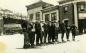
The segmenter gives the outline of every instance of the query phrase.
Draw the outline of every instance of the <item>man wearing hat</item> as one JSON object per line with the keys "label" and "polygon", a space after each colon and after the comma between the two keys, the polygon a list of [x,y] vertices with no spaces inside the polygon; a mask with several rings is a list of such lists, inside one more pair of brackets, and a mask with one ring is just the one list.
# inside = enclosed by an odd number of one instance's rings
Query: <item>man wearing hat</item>
{"label": "man wearing hat", "polygon": [[23,48],[29,48],[30,46],[30,38],[29,34],[31,33],[29,33],[31,29],[31,27],[32,27],[28,21],[24,20],[22,20],[21,24],[24,35],[24,44]]}
{"label": "man wearing hat", "polygon": [[[35,25],[35,29],[36,37],[36,45],[38,45],[42,44],[42,40],[41,31],[41,26],[40,21],[36,21]],[[39,42],[40,40],[40,44]]]}
{"label": "man wearing hat", "polygon": [[51,24],[51,31],[52,41],[54,44],[55,40],[55,23],[54,20]]}
{"label": "man wearing hat", "polygon": [[48,24],[45,22],[43,26],[44,30],[44,42],[45,44],[47,39],[48,40],[47,38],[48,32]]}
{"label": "man wearing hat", "polygon": [[67,41],[69,41],[69,37],[70,31],[70,27],[68,23],[70,21],[66,20],[65,21],[65,25],[66,33],[66,37]]}
{"label": "man wearing hat", "polygon": [[47,27],[48,25],[48,43],[51,43],[52,36],[51,33],[52,35],[51,29],[52,31],[51,26],[51,21],[49,21]]}
{"label": "man wearing hat", "polygon": [[63,22],[59,21],[59,26],[61,34],[62,43],[63,42],[64,42],[63,38],[64,38],[65,29],[64,20]]}

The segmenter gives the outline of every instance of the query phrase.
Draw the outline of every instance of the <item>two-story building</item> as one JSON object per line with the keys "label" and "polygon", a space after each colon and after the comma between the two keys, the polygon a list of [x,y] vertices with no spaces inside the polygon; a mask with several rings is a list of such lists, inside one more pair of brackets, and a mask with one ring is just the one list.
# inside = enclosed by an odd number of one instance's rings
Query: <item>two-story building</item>
{"label": "two-story building", "polygon": [[69,21],[70,26],[71,24],[75,24],[78,28],[80,33],[83,33],[81,32],[86,31],[86,1],[84,0],[62,0],[64,1],[60,1],[59,4],[60,8],[59,6],[59,12],[60,20],[63,20],[68,19]]}
{"label": "two-story building", "polygon": [[[55,6],[51,4],[41,1],[39,1],[33,4],[25,6],[27,7],[27,11],[28,17],[30,21],[47,21],[56,20],[58,17],[59,19],[58,14],[58,6]],[[51,17],[52,17],[52,18],[51,19]]]}
{"label": "two-story building", "polygon": [[48,21],[57,21],[58,23],[58,20],[66,22],[64,21],[68,20],[69,21],[69,25],[74,24],[75,24],[75,25],[79,30],[80,34],[81,33],[84,31],[86,31],[86,23],[85,25],[86,19],[86,1],[84,0],[61,0],[60,2],[59,0],[59,5],[54,6],[54,5],[41,1],[37,2],[33,4],[25,6],[27,7],[27,14],[29,15],[27,15],[30,21],[33,21],[38,20],[39,21],[44,20],[45,22]]}

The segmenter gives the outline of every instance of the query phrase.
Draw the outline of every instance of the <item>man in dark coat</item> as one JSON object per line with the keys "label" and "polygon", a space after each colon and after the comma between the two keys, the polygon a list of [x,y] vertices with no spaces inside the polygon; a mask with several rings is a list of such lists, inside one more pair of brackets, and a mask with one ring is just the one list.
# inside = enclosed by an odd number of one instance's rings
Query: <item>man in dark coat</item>
{"label": "man in dark coat", "polygon": [[69,40],[69,39],[70,27],[68,24],[68,19],[66,22],[65,20],[65,24],[66,32],[66,38],[68,42]]}
{"label": "man in dark coat", "polygon": [[[31,47],[34,47],[34,41],[35,41],[35,30],[34,30],[34,24],[32,22],[31,23],[29,23],[29,26],[32,26],[28,28],[29,30],[28,30],[28,33],[30,38],[29,40],[30,40],[30,45]],[[30,28],[30,29],[29,28]]]}
{"label": "man in dark coat", "polygon": [[[35,23],[35,27],[36,39],[36,45],[42,44],[42,40],[41,31],[41,26],[39,22],[37,22]],[[39,42],[40,39],[40,44]]]}
{"label": "man in dark coat", "polygon": [[73,41],[75,41],[76,31],[77,27],[73,24],[72,23],[71,29],[72,33],[72,37]]}
{"label": "man in dark coat", "polygon": [[29,38],[27,30],[27,26],[28,24],[26,20],[22,20],[21,24],[24,35],[24,44],[23,48],[29,48],[30,47],[30,43],[29,40],[28,42]]}
{"label": "man in dark coat", "polygon": [[46,43],[46,41],[48,33],[48,28],[47,23],[44,23],[43,27],[44,29],[44,43]]}
{"label": "man in dark coat", "polygon": [[64,23],[60,22],[59,21],[59,25],[60,31],[62,35],[61,37],[62,41],[63,42],[64,42],[63,37],[64,39],[65,27]]}
{"label": "man in dark coat", "polygon": [[55,23],[52,22],[51,27],[51,32],[52,38],[52,42],[55,42]]}
{"label": "man in dark coat", "polygon": [[48,28],[48,43],[52,43],[51,42],[52,37],[51,32],[52,34],[51,29],[51,22],[48,22],[48,26],[47,24]]}
{"label": "man in dark coat", "polygon": [[[41,34],[42,42],[44,39],[44,29],[43,25],[44,27],[44,22],[42,20],[40,24],[41,26]],[[44,43],[44,42],[43,41],[43,43]]]}
{"label": "man in dark coat", "polygon": [[57,21],[55,24],[55,41],[58,42],[59,42],[58,39],[58,35],[60,31],[59,27],[59,23]]}

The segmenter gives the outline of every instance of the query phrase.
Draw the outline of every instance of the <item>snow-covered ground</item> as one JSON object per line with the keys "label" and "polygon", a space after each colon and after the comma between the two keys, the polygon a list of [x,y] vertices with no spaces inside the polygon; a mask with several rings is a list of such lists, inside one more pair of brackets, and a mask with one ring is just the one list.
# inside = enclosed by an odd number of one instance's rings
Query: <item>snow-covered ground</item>
{"label": "snow-covered ground", "polygon": [[[86,53],[86,35],[84,34],[84,35],[80,35],[76,37],[76,41],[72,41],[71,38],[70,39],[71,41],[70,42],[66,42],[66,43],[59,43],[59,44],[50,44],[50,45],[42,46],[37,48],[32,48],[32,49],[22,49],[23,46],[23,41],[24,41],[23,38],[24,38],[22,34],[14,34],[14,35],[3,35],[3,36],[0,36],[0,45],[2,45],[2,47],[4,52],[2,52],[2,53]],[[60,38],[61,37],[61,34],[59,34],[59,41],[62,40]],[[64,38],[66,40],[65,37]],[[69,36],[72,37],[72,36]],[[70,34],[70,35],[72,35]],[[1,51],[1,49],[0,50]],[[20,48],[20,49],[19,49]],[[1,53],[1,52],[0,53]]]}

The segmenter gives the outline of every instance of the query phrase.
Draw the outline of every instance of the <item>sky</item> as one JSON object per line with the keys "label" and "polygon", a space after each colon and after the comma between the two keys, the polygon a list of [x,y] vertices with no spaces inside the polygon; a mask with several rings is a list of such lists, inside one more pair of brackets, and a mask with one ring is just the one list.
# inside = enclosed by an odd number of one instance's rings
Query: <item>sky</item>
{"label": "sky", "polygon": [[[26,7],[24,6],[29,5],[38,1],[40,0],[0,0],[0,8],[5,9],[7,9],[11,10],[16,13],[22,13],[23,15],[27,15]],[[58,4],[58,0],[42,0],[45,2],[50,3],[56,5]]]}

